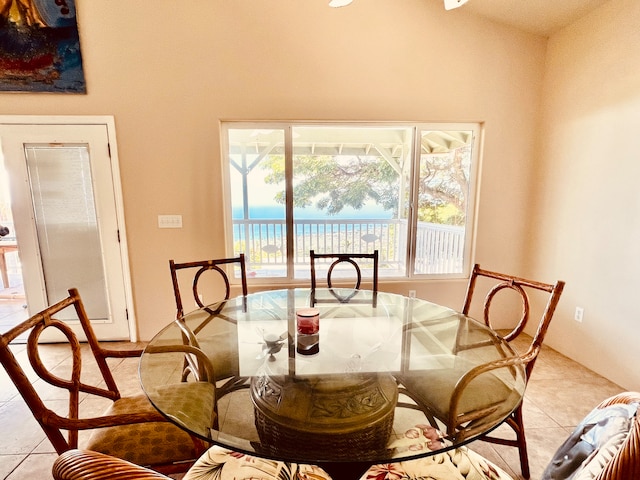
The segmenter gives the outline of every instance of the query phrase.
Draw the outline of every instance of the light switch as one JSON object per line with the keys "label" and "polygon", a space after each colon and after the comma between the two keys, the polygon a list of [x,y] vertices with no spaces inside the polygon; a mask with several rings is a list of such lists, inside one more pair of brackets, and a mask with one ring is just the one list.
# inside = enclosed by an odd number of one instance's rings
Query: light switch
{"label": "light switch", "polygon": [[182,215],[158,215],[158,228],[182,228]]}

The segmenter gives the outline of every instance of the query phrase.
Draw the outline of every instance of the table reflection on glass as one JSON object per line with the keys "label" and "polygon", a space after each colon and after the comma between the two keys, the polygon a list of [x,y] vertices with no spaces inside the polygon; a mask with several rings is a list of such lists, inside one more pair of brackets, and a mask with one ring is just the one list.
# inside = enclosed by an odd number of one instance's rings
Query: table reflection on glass
{"label": "table reflection on glass", "polygon": [[[294,462],[327,465],[359,462],[362,466],[421,457],[461,445],[497,427],[521,401],[524,393],[524,371],[511,347],[488,327],[451,309],[418,299],[378,291],[376,300],[370,291],[329,291],[302,289],[290,289],[261,292],[220,302],[192,312],[166,326],[151,340],[141,358],[140,377],[144,391],[158,410],[182,428],[207,441],[250,454]],[[447,422],[408,398],[402,383],[432,385],[437,401],[478,406],[478,389],[455,389],[459,379],[475,368],[492,382],[491,402],[479,415],[462,411],[458,414],[469,415],[468,429],[447,432]],[[296,313],[311,307],[319,313],[318,348],[311,356],[300,353]],[[184,398],[179,401],[165,394],[167,385],[178,384],[183,392],[186,384],[192,384],[194,395],[207,383],[213,391],[208,411],[194,410]],[[502,365],[498,368],[484,369],[484,365]]]}

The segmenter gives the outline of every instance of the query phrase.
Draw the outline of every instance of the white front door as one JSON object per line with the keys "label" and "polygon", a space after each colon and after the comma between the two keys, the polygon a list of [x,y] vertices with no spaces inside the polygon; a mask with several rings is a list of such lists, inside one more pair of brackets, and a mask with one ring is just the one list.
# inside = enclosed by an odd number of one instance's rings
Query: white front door
{"label": "white front door", "polygon": [[[68,295],[68,289],[74,287],[78,289],[99,340],[134,340],[129,275],[117,160],[110,149],[110,134],[114,135],[112,122],[101,124],[11,124],[0,121],[0,146],[5,168],[9,178],[11,205],[29,314],[34,314]],[[68,321],[80,337],[84,337],[78,324],[71,319],[59,318]],[[56,341],[55,336],[43,340]]]}

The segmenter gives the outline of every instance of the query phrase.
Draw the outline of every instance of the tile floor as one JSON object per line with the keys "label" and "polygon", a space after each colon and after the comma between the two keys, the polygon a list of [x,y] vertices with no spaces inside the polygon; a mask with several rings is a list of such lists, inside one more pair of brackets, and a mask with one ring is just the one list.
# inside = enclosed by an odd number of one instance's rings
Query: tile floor
{"label": "tile floor", "polygon": [[[539,358],[528,386],[525,398],[525,421],[530,454],[531,478],[538,479],[556,449],[585,415],[602,400],[624,389],[545,346]],[[0,479],[12,480],[35,479],[45,480],[52,478],[50,470],[56,454],[4,371],[0,368]],[[516,479],[521,479],[517,450],[510,447],[497,446],[481,442],[473,442],[470,447],[498,464]],[[124,395],[136,393],[139,389],[137,373],[137,359],[114,360],[110,363]],[[68,368],[70,358],[67,351],[62,345],[47,345],[44,349],[43,361],[61,372]],[[20,314],[21,305],[17,304],[13,313],[0,307],[0,331],[6,330],[6,316]],[[87,403],[82,406],[88,411],[97,413],[103,410],[103,405]],[[14,345],[14,352],[19,359],[24,360],[25,345]],[[97,375],[96,370],[89,365],[89,375]]]}
{"label": "tile floor", "polygon": [[[26,308],[26,304],[24,292],[21,284],[17,287],[7,288],[0,288],[0,332],[4,332],[13,326],[28,318],[28,312]],[[0,286],[2,282],[0,279]]]}

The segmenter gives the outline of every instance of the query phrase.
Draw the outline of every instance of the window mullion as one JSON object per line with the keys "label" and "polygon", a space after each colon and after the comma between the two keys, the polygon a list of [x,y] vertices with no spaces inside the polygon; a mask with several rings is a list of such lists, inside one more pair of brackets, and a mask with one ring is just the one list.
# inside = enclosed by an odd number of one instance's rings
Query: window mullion
{"label": "window mullion", "polygon": [[295,270],[294,272],[296,254],[294,237],[295,235],[293,194],[293,143],[292,126],[290,125],[285,128],[285,205],[286,241],[287,263],[287,278],[291,280],[295,279]]}
{"label": "window mullion", "polygon": [[417,127],[412,128],[413,140],[413,150],[411,154],[411,164],[409,184],[410,184],[409,207],[409,213],[407,221],[407,249],[406,276],[410,278],[414,276],[415,272],[415,262],[417,234],[418,199],[420,168],[421,142],[421,130]]}

